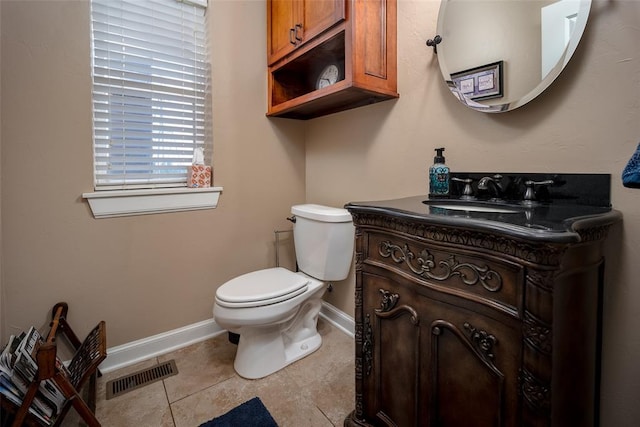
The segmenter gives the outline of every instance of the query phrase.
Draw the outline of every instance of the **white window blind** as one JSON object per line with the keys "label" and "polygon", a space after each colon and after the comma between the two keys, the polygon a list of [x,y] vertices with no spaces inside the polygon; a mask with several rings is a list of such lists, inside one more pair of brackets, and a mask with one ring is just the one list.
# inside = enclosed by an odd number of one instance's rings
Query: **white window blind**
{"label": "white window blind", "polygon": [[92,54],[95,190],[186,186],[187,168],[192,162],[194,147],[205,147],[205,139],[209,138],[206,100],[209,76],[205,31],[205,0],[188,1],[166,0],[91,0],[92,29]]}

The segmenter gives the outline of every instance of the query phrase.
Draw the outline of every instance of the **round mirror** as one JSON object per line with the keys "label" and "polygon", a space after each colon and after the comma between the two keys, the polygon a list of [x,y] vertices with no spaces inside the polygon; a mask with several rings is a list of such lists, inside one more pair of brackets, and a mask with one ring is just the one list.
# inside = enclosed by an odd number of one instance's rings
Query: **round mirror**
{"label": "round mirror", "polygon": [[442,0],[438,16],[437,33],[442,39],[436,47],[441,72],[452,93],[464,104],[471,108],[485,112],[504,112],[520,107],[542,93],[558,76],[573,54],[584,31],[591,6],[591,0]]}

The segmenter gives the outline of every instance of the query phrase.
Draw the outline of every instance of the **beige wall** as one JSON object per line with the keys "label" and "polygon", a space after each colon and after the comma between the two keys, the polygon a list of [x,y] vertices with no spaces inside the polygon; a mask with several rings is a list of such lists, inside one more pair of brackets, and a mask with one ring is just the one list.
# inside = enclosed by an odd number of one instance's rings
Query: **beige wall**
{"label": "beige wall", "polygon": [[273,229],[289,229],[290,205],[305,201],[303,123],[283,120],[270,120],[265,117],[266,99],[266,8],[262,1],[213,1],[209,14],[213,43],[214,184],[225,187],[217,209],[200,211],[95,220],[81,194],[92,190],[92,156],[89,1],[2,1],[2,241],[6,320],[2,325],[5,335],[34,326],[45,326],[49,310],[58,300],[70,303],[69,320],[82,336],[102,318],[107,324],[109,348],[210,318],[215,290],[222,282],[249,270],[273,266],[275,261]]}
{"label": "beige wall", "polygon": [[[545,94],[524,107],[506,114],[488,115],[465,109],[455,101],[441,79],[436,57],[424,41],[434,36],[439,4],[438,0],[398,0],[398,62],[400,99],[305,122],[266,118],[265,1],[212,1],[211,15],[214,46],[214,183],[225,187],[216,210],[113,219],[94,220],[79,194],[92,190],[88,1],[0,1],[2,12],[2,249],[6,315],[1,328],[6,333],[45,323],[48,310],[60,299],[70,302],[70,319],[83,335],[99,319],[107,320],[109,347],[210,318],[214,289],[228,278],[251,269],[273,265],[273,229],[286,228],[289,205],[304,201],[340,206],[351,200],[373,200],[427,193],[427,167],[432,161],[435,147],[446,146],[447,162],[454,171],[532,171],[601,172],[613,174],[613,204],[624,213],[624,225],[611,232],[605,308],[602,402],[602,427],[631,426],[640,416],[637,398],[640,393],[640,341],[635,323],[640,319],[640,294],[633,268],[640,252],[640,192],[621,187],[619,174],[636,146],[640,133],[640,68],[637,45],[640,38],[640,2],[596,0],[585,37],[568,68]],[[353,278],[336,284],[326,300],[353,315]]]}
{"label": "beige wall", "polygon": [[[640,418],[638,399],[640,392],[640,341],[637,324],[640,319],[640,289],[635,268],[640,255],[640,191],[623,188],[619,176],[640,138],[640,60],[638,46],[640,39],[640,1],[594,1],[585,36],[568,68],[544,94],[529,104],[508,113],[489,115],[466,109],[455,100],[442,81],[436,58],[423,42],[435,35],[439,1],[398,1],[398,65],[399,99],[315,120],[309,123],[306,136],[306,196],[309,201],[339,205],[349,201],[385,199],[427,193],[427,167],[433,160],[434,148],[445,145],[447,162],[453,171],[576,172],[612,173],[612,204],[624,214],[624,225],[611,232],[604,312],[604,341],[602,393],[602,427],[634,426]],[[353,283],[352,279],[336,285],[328,300],[346,313],[353,313]]]}

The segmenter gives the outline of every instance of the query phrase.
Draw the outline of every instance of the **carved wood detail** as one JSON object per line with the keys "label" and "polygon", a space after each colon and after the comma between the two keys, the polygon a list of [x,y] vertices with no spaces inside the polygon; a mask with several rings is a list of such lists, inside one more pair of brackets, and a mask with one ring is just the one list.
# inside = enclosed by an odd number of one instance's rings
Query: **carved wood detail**
{"label": "carved wood detail", "polygon": [[544,354],[550,355],[552,351],[552,331],[551,326],[536,317],[528,311],[525,310],[523,324],[523,335],[528,344]]}
{"label": "carved wood detail", "polygon": [[540,243],[531,243],[484,231],[462,229],[438,225],[426,224],[397,217],[383,216],[376,214],[357,212],[352,212],[354,223],[359,226],[378,227],[440,243],[453,244],[492,251],[511,256],[533,263],[554,266],[559,265],[564,251],[567,247]]}
{"label": "carved wood detail", "polygon": [[520,389],[525,401],[530,407],[536,411],[548,412],[550,408],[550,388],[549,384],[535,377],[532,373],[525,369],[522,369],[520,373]]}
{"label": "carved wood detail", "polygon": [[[465,337],[461,330],[451,323],[444,320],[434,320],[431,325],[432,334],[437,337],[442,334],[443,329],[449,329],[462,342],[466,344],[469,348],[473,349],[476,354],[491,371],[497,376],[502,378],[503,374],[499,371],[494,363],[494,355],[492,352],[493,347],[498,341],[494,336],[482,330],[477,330],[468,323],[464,323],[464,327],[470,334],[469,338]],[[435,351],[433,355],[437,355],[437,338],[433,342]]]}
{"label": "carved wood detail", "polygon": [[390,311],[386,311],[378,309],[375,310],[376,316],[383,319],[388,319],[393,318],[397,316],[402,312],[406,312],[409,314],[411,323],[416,326],[420,324],[419,315],[413,307],[406,305],[402,305]]}
{"label": "carved wood detail", "polygon": [[465,322],[463,326],[469,335],[471,341],[478,351],[485,355],[488,359],[493,360],[495,356],[493,352],[493,348],[497,341],[494,335],[491,334],[484,330],[477,329],[467,322]]}
{"label": "carved wood detail", "polygon": [[528,285],[532,285],[550,292],[553,290],[553,286],[555,278],[556,272],[555,270],[549,271],[542,271],[533,269],[529,269],[527,273],[526,280]]}
{"label": "carved wood detail", "polygon": [[366,314],[365,318],[364,327],[364,333],[362,345],[362,349],[364,369],[365,375],[370,376],[373,365],[373,329],[371,323],[370,314]]}
{"label": "carved wood detail", "polygon": [[[481,266],[469,263],[461,263],[452,255],[446,260],[439,261],[438,265],[442,271],[440,275],[433,271],[436,265],[434,260],[434,256],[426,249],[422,250],[418,257],[413,253],[406,243],[401,247],[388,241],[382,241],[379,246],[379,254],[385,258],[390,258],[397,263],[405,263],[413,273],[423,278],[441,281],[447,280],[455,276],[459,276],[463,283],[470,286],[480,283],[482,287],[491,292],[496,292],[500,290],[502,286],[502,278],[498,272],[490,269],[487,265]],[[412,264],[414,259],[417,265]]]}
{"label": "carved wood detail", "polygon": [[359,228],[355,228],[355,250],[354,255],[355,271],[357,272],[362,271],[363,262],[365,257],[362,251],[362,241],[364,238],[363,231]]}
{"label": "carved wood detail", "polygon": [[465,347],[469,349],[482,364],[491,377],[495,378],[496,384],[496,389],[487,390],[487,392],[497,392],[496,399],[499,403],[495,406],[498,411],[494,420],[497,426],[503,427],[503,418],[499,408],[504,405],[505,387],[505,374],[498,368],[494,362],[493,346],[497,343],[497,339],[491,334],[483,330],[478,330],[465,321],[463,326],[469,336],[465,336],[462,330],[446,320],[439,319],[431,323],[432,340],[431,363],[432,369],[431,376],[433,380],[431,384],[431,402],[430,425],[442,425],[439,412],[441,405],[440,398],[438,394],[438,384],[440,380],[439,351],[441,337],[446,329],[451,332]]}
{"label": "carved wood detail", "polygon": [[383,289],[379,289],[381,296],[381,306],[380,311],[387,312],[393,309],[397,303],[399,296],[397,293],[392,293],[388,291]]}

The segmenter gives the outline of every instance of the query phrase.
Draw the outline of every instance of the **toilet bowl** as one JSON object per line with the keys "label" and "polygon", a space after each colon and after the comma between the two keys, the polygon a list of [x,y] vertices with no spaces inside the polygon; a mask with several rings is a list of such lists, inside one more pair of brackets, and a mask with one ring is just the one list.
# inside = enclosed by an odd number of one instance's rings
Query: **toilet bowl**
{"label": "toilet bowl", "polygon": [[317,321],[327,280],[343,280],[348,274],[353,252],[354,230],[350,214],[346,210],[315,205],[298,205],[292,207],[296,256],[300,271],[295,272],[279,267],[265,269],[243,274],[221,285],[217,290],[213,310],[214,321],[221,327],[240,336],[234,364],[237,373],[244,378],[253,379],[265,377],[310,354],[321,346],[322,340],[317,330]]}
{"label": "toilet bowl", "polygon": [[[237,373],[243,377],[251,379],[261,378],[275,372],[317,350],[321,345],[322,340],[316,329],[317,319],[321,306],[321,299],[325,289],[324,283],[300,273],[294,273],[283,268],[274,268],[249,273],[232,280],[218,290],[214,306],[214,316],[217,324],[228,330],[240,335],[234,366]],[[261,301],[252,296],[253,301],[245,301],[231,302],[224,299],[226,290],[233,288],[240,289],[239,282],[245,280],[259,283],[261,279],[270,280],[279,279],[284,283],[303,287],[286,294],[272,297]],[[271,302],[274,298],[279,301]]]}

